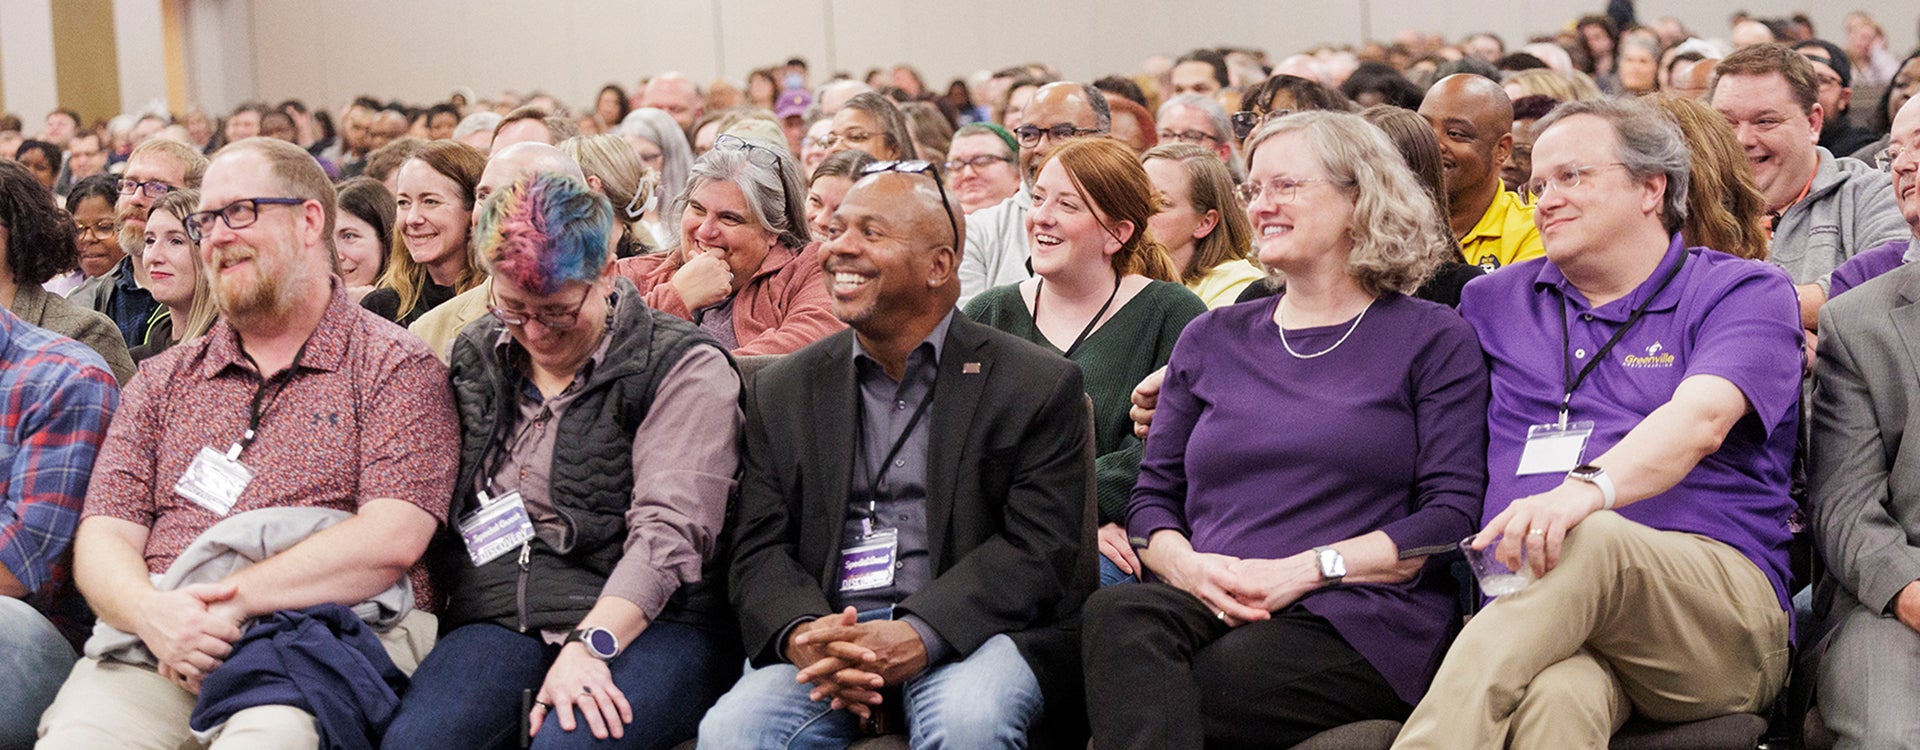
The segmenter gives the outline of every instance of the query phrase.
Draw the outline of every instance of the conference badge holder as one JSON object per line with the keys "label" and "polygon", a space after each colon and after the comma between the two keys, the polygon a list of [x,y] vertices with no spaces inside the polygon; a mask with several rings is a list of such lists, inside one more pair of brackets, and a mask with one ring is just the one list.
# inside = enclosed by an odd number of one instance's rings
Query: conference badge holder
{"label": "conference badge holder", "polygon": [[890,587],[893,583],[898,547],[898,531],[890,528],[873,529],[870,519],[862,522],[863,531],[840,554],[840,591],[845,593],[866,591]]}
{"label": "conference badge holder", "polygon": [[1594,421],[1561,422],[1530,426],[1516,475],[1521,476],[1540,474],[1565,474],[1580,465],[1584,447],[1594,428]]}
{"label": "conference badge holder", "polygon": [[218,516],[227,516],[255,475],[254,471],[239,462],[238,457],[244,446],[238,443],[225,453],[204,446],[174,485],[174,490],[183,497]]}
{"label": "conference badge holder", "polygon": [[479,507],[462,518],[458,525],[468,553],[475,567],[481,566],[522,545],[534,537],[535,533],[519,492],[515,491],[493,498],[483,491],[478,493]]}

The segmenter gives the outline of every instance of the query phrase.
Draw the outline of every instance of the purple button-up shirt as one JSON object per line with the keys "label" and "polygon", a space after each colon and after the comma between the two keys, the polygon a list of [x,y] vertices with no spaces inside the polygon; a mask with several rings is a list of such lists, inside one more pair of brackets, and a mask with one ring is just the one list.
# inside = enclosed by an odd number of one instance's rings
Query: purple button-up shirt
{"label": "purple button-up shirt", "polygon": [[[1595,308],[1547,258],[1524,262],[1467,284],[1459,310],[1479,335],[1490,369],[1493,394],[1489,413],[1488,484],[1482,523],[1494,517],[1515,499],[1551,490],[1565,479],[1561,473],[1516,475],[1529,427],[1558,421],[1567,356],[1578,373],[1651,294],[1648,310],[1572,395],[1569,420],[1595,422],[1581,459],[1587,462],[1605,453],[1655,409],[1670,401],[1681,380],[1694,375],[1716,375],[1734,383],[1754,409],[1735,424],[1718,450],[1700,461],[1680,483],[1662,494],[1620,508],[1621,515],[1651,528],[1704,535],[1735,547],[1766,574],[1785,607],[1790,530],[1789,470],[1797,432],[1803,343],[1792,282],[1780,268],[1702,248],[1685,248],[1677,234],[1655,271],[1627,296]],[[1684,266],[1665,289],[1653,294],[1671,268],[1685,258]],[[1563,315],[1569,336],[1563,347]]]}

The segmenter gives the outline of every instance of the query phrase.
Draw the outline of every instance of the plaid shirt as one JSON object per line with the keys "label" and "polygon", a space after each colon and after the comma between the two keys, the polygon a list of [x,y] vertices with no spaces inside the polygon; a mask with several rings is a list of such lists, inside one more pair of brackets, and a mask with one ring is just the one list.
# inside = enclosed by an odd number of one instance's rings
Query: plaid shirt
{"label": "plaid shirt", "polygon": [[71,559],[70,546],[79,518],[96,454],[105,437],[108,422],[120,399],[116,380],[98,354],[86,346],[31,325],[0,308],[0,397],[4,397],[4,430],[0,430],[0,550],[0,564],[30,592],[28,600],[68,632],[82,625],[85,609],[73,587],[67,567]]}

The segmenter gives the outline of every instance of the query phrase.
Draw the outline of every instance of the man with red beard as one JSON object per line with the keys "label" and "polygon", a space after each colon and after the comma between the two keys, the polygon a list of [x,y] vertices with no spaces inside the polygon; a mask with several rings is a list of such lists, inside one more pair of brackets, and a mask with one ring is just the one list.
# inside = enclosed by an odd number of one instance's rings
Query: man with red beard
{"label": "man with red beard", "polygon": [[143,244],[147,216],[157,198],[175,190],[199,187],[208,164],[207,158],[189,146],[165,139],[150,139],[131,152],[118,184],[119,194],[114,211],[120,246],[127,254],[109,272],[90,279],[72,292],[67,299],[78,306],[106,314],[118,327],[129,349],[144,345],[147,325],[158,305],[145,288],[144,271],[138,257]]}
{"label": "man with red beard", "polygon": [[[128,390],[98,459],[75,543],[75,578],[101,622],[138,640],[127,649],[80,660],[41,721],[41,748],[195,745],[190,728],[219,733],[214,747],[314,747],[329,730],[363,726],[382,700],[395,701],[387,681],[298,680],[298,690],[270,691],[255,678],[282,655],[259,631],[313,633],[304,624],[332,618],[343,646],[370,628],[380,647],[357,651],[370,671],[410,673],[433,642],[435,597],[419,559],[447,512],[458,456],[456,423],[446,371],[423,342],[352,303],[334,270],[335,193],[319,163],[296,144],[254,137],[225,147],[208,168],[199,207],[187,220],[222,319],[206,334],[151,359]],[[259,548],[250,566],[207,573],[205,547],[239,528]],[[374,603],[366,628],[339,606]]]}

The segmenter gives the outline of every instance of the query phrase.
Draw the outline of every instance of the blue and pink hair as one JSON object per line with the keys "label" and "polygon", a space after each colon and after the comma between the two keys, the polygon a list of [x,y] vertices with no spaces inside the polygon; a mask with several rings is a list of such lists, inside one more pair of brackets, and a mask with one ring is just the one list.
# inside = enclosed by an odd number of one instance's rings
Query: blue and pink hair
{"label": "blue and pink hair", "polygon": [[581,181],[554,172],[532,175],[493,192],[481,207],[474,229],[474,248],[497,276],[504,276],[532,294],[554,294],[570,282],[592,282],[600,277],[609,262],[613,212],[608,200]]}

